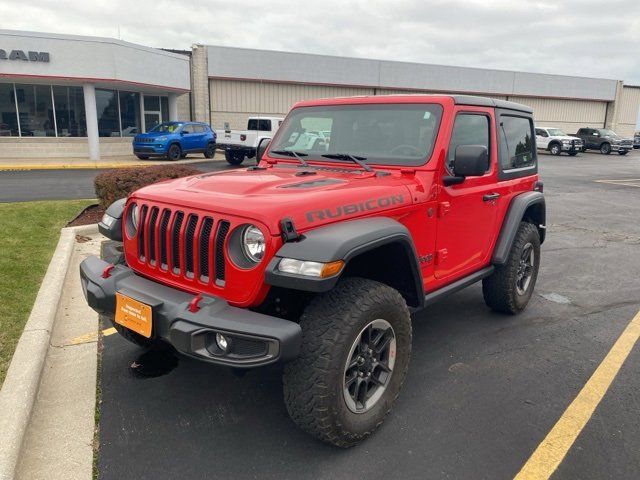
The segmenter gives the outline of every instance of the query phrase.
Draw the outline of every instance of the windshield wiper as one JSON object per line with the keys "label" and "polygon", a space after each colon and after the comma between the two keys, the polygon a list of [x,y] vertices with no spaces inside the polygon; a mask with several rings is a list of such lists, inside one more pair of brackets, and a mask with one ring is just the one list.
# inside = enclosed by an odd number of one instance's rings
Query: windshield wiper
{"label": "windshield wiper", "polygon": [[356,156],[348,154],[340,153],[334,154],[324,154],[320,156],[331,159],[344,160],[350,160],[357,164],[361,167],[368,172],[374,171],[373,169],[365,163],[366,157]]}
{"label": "windshield wiper", "polygon": [[296,158],[300,162],[302,166],[307,167],[309,166],[307,162],[301,157],[304,156],[308,156],[306,153],[298,152],[290,150],[277,150],[275,151],[271,151],[271,153],[282,155],[292,156]]}

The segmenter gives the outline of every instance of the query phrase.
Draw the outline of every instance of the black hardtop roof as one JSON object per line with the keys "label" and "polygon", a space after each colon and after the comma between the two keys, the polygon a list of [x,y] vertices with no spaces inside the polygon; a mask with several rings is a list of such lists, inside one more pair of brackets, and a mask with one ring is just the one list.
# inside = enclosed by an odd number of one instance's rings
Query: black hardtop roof
{"label": "black hardtop roof", "polygon": [[485,106],[519,111],[531,114],[533,113],[533,109],[528,106],[514,102],[504,100],[478,96],[468,95],[451,95],[455,104],[475,106]]}

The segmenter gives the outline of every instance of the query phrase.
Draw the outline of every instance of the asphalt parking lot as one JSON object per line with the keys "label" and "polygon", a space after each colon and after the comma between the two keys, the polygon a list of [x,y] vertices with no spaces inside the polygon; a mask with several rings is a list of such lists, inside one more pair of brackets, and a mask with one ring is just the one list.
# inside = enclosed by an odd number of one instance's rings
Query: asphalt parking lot
{"label": "asphalt parking lot", "polygon": [[[479,284],[465,290],[414,316],[413,354],[407,380],[393,411],[377,434],[356,448],[341,450],[323,444],[300,432],[286,414],[279,367],[251,371],[241,378],[226,370],[181,357],[167,374],[148,379],[135,375],[130,367],[144,352],[116,335],[105,337],[100,370],[101,401],[98,470],[100,479],[147,478],[251,478],[268,479],[433,478],[512,479],[572,402],[640,307],[640,150],[625,157],[584,154],[576,157],[540,155],[540,173],[547,199],[548,238],[542,249],[542,264],[534,297],[525,312],[515,317],[492,313],[484,304]],[[636,478],[640,469],[640,345],[635,346],[593,415],[552,477],[556,479]]]}

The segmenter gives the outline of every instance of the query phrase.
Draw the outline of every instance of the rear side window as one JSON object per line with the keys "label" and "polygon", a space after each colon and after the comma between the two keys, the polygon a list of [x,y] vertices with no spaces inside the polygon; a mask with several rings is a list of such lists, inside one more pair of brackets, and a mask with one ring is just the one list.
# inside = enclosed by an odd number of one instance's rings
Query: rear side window
{"label": "rear side window", "polygon": [[189,134],[194,133],[194,125],[185,125],[183,128],[182,132],[186,134]]}
{"label": "rear side window", "polygon": [[270,120],[262,119],[250,119],[248,122],[248,130],[269,131],[271,131],[271,122]]}
{"label": "rear side window", "polygon": [[194,132],[197,133],[204,133],[205,131],[205,130],[204,126],[200,125],[194,125]]}
{"label": "rear side window", "polygon": [[536,158],[535,145],[532,122],[530,118],[524,117],[504,115],[501,119],[501,128],[503,139],[503,143],[506,148],[501,153],[501,166],[503,171],[507,172],[518,169],[526,169],[535,167]]}
{"label": "rear side window", "polygon": [[489,151],[489,119],[486,115],[479,114],[461,113],[456,116],[452,132],[448,151],[446,168],[452,175],[453,171],[453,162],[455,155],[456,147],[463,145],[480,145],[485,146]]}

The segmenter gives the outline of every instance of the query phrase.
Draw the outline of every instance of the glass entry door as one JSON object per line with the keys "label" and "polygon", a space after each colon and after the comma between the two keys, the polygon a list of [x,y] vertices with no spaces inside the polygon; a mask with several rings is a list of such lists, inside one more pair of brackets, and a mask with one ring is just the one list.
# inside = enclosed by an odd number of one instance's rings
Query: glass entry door
{"label": "glass entry door", "polygon": [[145,117],[145,125],[146,131],[150,131],[152,129],[161,122],[161,119],[160,112],[145,112],[144,119]]}

